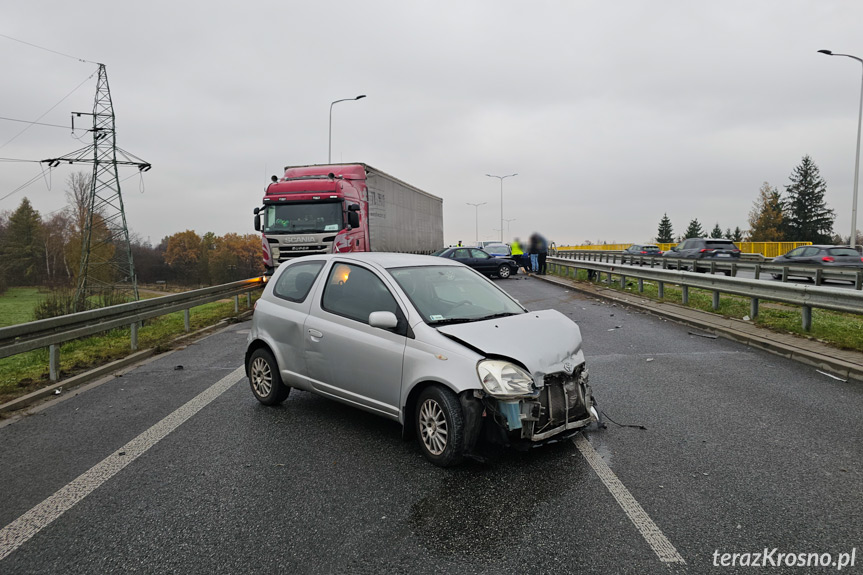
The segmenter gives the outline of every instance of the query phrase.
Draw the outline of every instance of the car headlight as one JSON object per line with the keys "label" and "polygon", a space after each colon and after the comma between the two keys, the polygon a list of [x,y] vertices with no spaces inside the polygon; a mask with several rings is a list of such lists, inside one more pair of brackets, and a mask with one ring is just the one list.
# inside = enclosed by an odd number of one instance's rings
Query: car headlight
{"label": "car headlight", "polygon": [[508,397],[529,394],[533,391],[534,380],[527,371],[512,363],[498,360],[484,360],[478,363],[477,369],[480,380],[485,391],[494,397]]}

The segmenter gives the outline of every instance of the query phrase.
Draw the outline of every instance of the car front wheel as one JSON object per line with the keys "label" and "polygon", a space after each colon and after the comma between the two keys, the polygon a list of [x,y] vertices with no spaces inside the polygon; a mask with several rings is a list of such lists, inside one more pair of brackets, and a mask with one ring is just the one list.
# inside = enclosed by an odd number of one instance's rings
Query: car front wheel
{"label": "car front wheel", "polygon": [[499,267],[497,274],[501,279],[505,279],[509,278],[512,272],[511,268],[507,265],[504,264]]}
{"label": "car front wheel", "polygon": [[289,394],[290,388],[284,384],[281,378],[277,363],[271,353],[267,349],[259,348],[253,352],[249,360],[248,375],[252,391],[257,400],[264,405],[276,405],[285,401]]}
{"label": "car front wheel", "polygon": [[441,467],[448,467],[458,464],[463,458],[464,421],[460,402],[453,392],[448,389],[435,385],[423,390],[418,399],[415,416],[417,434],[423,454],[429,461]]}

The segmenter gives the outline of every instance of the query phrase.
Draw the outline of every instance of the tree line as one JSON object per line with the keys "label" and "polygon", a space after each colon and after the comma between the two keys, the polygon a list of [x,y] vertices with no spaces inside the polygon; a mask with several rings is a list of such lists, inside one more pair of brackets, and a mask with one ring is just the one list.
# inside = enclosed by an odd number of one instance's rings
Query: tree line
{"label": "tree line", "polygon": [[825,180],[821,177],[819,169],[807,154],[793,170],[783,193],[765,181],[761,187],[748,216],[749,229],[744,233],[738,226],[733,231],[728,227],[724,233],[717,223],[708,235],[697,218],[692,219],[684,232],[676,237],[671,222],[666,213],[660,221],[656,238],[656,243],[672,243],[695,237],[727,238],[734,241],[773,242],[810,241],[815,244],[841,244],[850,242],[832,231],[836,213],[827,207],[824,197],[827,189]]}
{"label": "tree line", "polygon": [[[68,287],[77,285],[91,183],[91,175],[81,172],[71,174],[67,180],[66,206],[45,215],[40,214],[25,196],[14,211],[0,213],[0,293],[10,286]],[[260,235],[228,233],[220,237],[211,232],[200,235],[190,229],[163,238],[156,246],[134,234],[130,234],[130,243],[138,284],[162,282],[192,286],[210,285],[245,279],[263,273]],[[107,223],[94,213],[91,235],[107,234]],[[97,248],[125,253],[125,247],[108,244]]]}

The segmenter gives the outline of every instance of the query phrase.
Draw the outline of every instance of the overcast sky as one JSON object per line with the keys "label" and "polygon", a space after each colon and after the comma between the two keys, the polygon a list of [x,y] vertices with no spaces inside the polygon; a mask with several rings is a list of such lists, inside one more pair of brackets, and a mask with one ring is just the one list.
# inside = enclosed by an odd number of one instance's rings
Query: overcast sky
{"label": "overcast sky", "polygon": [[[77,59],[106,63],[115,112],[118,146],[153,164],[142,180],[131,167],[120,170],[129,229],[154,244],[176,231],[253,233],[252,214],[270,177],[289,165],[327,163],[329,103],[365,93],[367,98],[333,106],[332,161],[364,162],[444,199],[444,241],[470,241],[478,239],[499,239],[501,224],[500,180],[485,175],[519,173],[502,184],[506,238],[540,232],[559,244],[651,241],[666,211],[678,235],[696,217],[705,229],[748,228],[747,217],[763,181],[782,189],[801,157],[810,154],[827,183],[827,203],[837,213],[835,232],[850,234],[857,119],[863,67],[852,59],[817,54],[820,48],[863,57],[863,2],[856,1],[499,1],[307,1],[183,2],[155,0],[147,3],[34,1],[6,3],[0,25],[0,61],[4,62],[0,117],[69,126],[71,111],[93,111],[97,66]],[[61,166],[19,192],[8,194],[43,171],[38,163],[0,161],[0,210],[14,210],[26,195],[43,215],[62,207],[68,174],[91,166]],[[0,159],[37,160],[64,155],[92,142],[85,131],[43,126],[0,120]]]}

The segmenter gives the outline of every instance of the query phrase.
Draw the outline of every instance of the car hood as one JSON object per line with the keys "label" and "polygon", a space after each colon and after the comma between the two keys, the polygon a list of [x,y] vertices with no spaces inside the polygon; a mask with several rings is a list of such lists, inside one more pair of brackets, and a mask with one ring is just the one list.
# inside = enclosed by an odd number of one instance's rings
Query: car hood
{"label": "car hood", "polygon": [[550,373],[565,372],[569,374],[584,361],[580,330],[574,322],[556,310],[545,310],[483,321],[437,327],[439,332],[489,357],[502,357],[517,361],[526,367],[535,378],[537,385],[541,385],[543,376]]}

